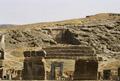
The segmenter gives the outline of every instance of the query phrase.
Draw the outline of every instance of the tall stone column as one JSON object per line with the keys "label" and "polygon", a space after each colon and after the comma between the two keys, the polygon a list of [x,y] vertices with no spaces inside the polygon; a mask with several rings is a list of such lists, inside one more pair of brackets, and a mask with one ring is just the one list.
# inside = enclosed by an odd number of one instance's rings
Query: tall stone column
{"label": "tall stone column", "polygon": [[33,52],[29,51],[25,51],[24,54],[25,58],[24,63],[23,76],[23,80],[45,80],[45,65],[43,61],[43,60],[45,56],[44,51],[31,51]]}
{"label": "tall stone column", "polygon": [[60,76],[63,76],[63,62],[61,62],[60,65]]}
{"label": "tall stone column", "polygon": [[56,78],[55,73],[55,66],[53,62],[51,65],[51,71],[50,78],[51,80],[55,80],[55,76]]}
{"label": "tall stone column", "polygon": [[5,50],[5,35],[2,33],[0,33],[0,78],[3,78],[4,73],[5,73],[3,68],[4,66],[4,62]]}

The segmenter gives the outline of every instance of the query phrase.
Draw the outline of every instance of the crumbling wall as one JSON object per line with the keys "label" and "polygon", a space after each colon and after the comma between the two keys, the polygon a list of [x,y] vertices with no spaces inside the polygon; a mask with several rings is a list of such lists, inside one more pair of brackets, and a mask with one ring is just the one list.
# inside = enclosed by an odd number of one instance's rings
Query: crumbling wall
{"label": "crumbling wall", "polygon": [[42,57],[44,56],[44,52],[42,51],[25,51],[24,54],[25,58],[24,63],[24,67],[22,77],[23,80],[44,80],[45,78],[45,71],[44,62],[42,60],[43,58]]}
{"label": "crumbling wall", "polygon": [[45,78],[45,74],[44,63],[42,61],[34,62],[29,62],[25,61],[24,64],[23,74],[22,77],[23,75],[23,80],[44,80]]}

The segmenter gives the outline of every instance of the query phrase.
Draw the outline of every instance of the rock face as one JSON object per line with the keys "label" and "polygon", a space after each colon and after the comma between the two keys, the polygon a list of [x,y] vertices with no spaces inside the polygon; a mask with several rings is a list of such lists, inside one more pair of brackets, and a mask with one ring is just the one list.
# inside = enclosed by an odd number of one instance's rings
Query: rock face
{"label": "rock face", "polygon": [[38,47],[48,44],[46,45],[52,44],[56,44],[56,43],[52,38],[52,37],[45,33],[40,30],[36,30],[32,29],[34,30],[30,29],[32,30],[11,30],[6,33],[7,37],[6,35],[6,48],[10,48],[11,47],[15,48],[18,47],[25,47],[23,46],[28,47]]}
{"label": "rock face", "polygon": [[[85,45],[94,47],[96,49],[97,53],[105,53],[112,52],[110,53],[115,52],[120,52],[120,33],[118,32],[120,32],[119,28],[120,30],[120,26],[119,22],[111,22],[111,24],[104,25],[100,25],[86,26],[80,26],[76,28],[70,28],[65,31],[62,35],[63,35],[62,38],[63,40],[62,41],[68,44],[79,45]],[[111,27],[112,24],[113,24],[115,25]]]}
{"label": "rock face", "polygon": [[63,43],[76,45],[80,45],[81,44],[79,39],[78,38],[78,34],[79,36],[78,32],[72,29],[68,29],[64,31],[61,38]]}

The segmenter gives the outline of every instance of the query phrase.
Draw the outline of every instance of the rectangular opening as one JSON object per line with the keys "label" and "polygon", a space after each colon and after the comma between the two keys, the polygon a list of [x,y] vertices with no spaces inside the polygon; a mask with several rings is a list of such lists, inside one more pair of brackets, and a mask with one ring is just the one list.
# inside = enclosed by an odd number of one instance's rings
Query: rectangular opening
{"label": "rectangular opening", "polygon": [[4,51],[0,51],[0,59],[4,59]]}
{"label": "rectangular opening", "polygon": [[0,68],[0,78],[2,78],[3,74],[3,70],[4,69]]}
{"label": "rectangular opening", "polygon": [[110,80],[111,72],[111,70],[104,70],[103,73],[103,79],[106,80]]}
{"label": "rectangular opening", "polygon": [[118,75],[120,78],[120,68],[118,68]]}

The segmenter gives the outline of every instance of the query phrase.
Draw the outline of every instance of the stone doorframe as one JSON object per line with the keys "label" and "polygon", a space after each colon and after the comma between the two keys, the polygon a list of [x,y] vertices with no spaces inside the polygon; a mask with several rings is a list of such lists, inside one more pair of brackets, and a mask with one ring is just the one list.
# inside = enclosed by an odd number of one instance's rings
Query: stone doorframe
{"label": "stone doorframe", "polygon": [[63,62],[58,62],[54,61],[51,65],[51,69],[50,78],[51,80],[55,80],[56,76],[55,70],[57,66],[58,68],[59,66],[60,70],[59,73],[61,78],[63,75]]}

